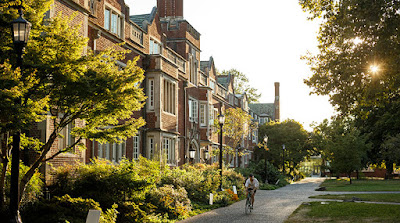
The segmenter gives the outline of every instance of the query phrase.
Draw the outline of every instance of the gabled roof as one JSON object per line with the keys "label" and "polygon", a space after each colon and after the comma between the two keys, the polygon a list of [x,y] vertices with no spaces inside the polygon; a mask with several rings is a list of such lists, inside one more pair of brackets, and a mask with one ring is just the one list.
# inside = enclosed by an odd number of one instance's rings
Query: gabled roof
{"label": "gabled roof", "polygon": [[219,75],[215,78],[217,78],[217,83],[221,84],[223,86],[227,89],[230,89],[228,88],[232,78],[232,75],[230,74],[226,75]]}
{"label": "gabled roof", "polygon": [[147,32],[147,25],[152,23],[154,19],[157,12],[157,7],[153,7],[152,11],[150,14],[132,15],[130,16],[130,20],[136,24],[140,27]]}
{"label": "gabled roof", "polygon": [[213,57],[211,56],[209,60],[207,61],[200,61],[200,70],[204,72],[206,71],[206,69],[207,67],[209,72],[212,68],[214,61]]}
{"label": "gabled roof", "polygon": [[250,109],[255,113],[260,116],[266,116],[266,115],[272,118],[274,118],[274,111],[275,111],[274,107],[274,103],[257,103],[255,104],[249,104]]}

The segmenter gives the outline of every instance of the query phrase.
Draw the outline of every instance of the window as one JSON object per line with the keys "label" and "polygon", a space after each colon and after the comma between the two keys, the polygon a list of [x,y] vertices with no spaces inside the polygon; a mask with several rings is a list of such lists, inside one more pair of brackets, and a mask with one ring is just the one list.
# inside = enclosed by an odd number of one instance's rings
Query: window
{"label": "window", "polygon": [[257,141],[258,131],[256,130],[254,130],[252,137],[252,139],[253,143],[257,143]]}
{"label": "window", "polygon": [[175,142],[174,138],[166,137],[164,137],[163,140],[163,151],[166,156],[167,162],[169,164],[175,164]]}
{"label": "window", "polygon": [[154,110],[154,79],[152,78],[151,77],[148,81],[148,107],[150,110]]}
{"label": "window", "polygon": [[150,136],[152,137],[148,137],[148,157],[149,159],[153,159],[154,155],[154,137]]}
{"label": "window", "polygon": [[206,104],[200,104],[200,125],[202,126],[206,126]]}
{"label": "window", "polygon": [[215,88],[215,81],[214,80],[210,80],[210,87],[212,90],[213,94],[215,94],[216,93]]}
{"label": "window", "polygon": [[58,139],[58,149],[61,150],[65,149],[70,146],[74,144],[75,143],[75,139],[71,134],[71,132],[74,126],[72,123],[70,123],[61,130],[60,135],[61,135]]}
{"label": "window", "polygon": [[133,25],[131,23],[131,29],[130,38],[135,42],[142,45],[143,43],[143,32]]}
{"label": "window", "polygon": [[202,86],[207,86],[207,76],[205,74],[201,74],[200,79],[200,84],[204,85]]}
{"label": "window", "polygon": [[121,37],[123,36],[124,24],[124,20],[122,16],[116,12],[108,8],[106,8],[104,12],[104,28],[109,31],[115,34],[119,37]]}
{"label": "window", "polygon": [[137,160],[139,157],[139,136],[134,136],[133,139],[133,159]]}
{"label": "window", "polygon": [[175,88],[175,84],[168,80],[164,79],[164,86],[163,90],[164,94],[164,102],[163,100],[164,105],[163,107],[165,112],[172,113],[170,114],[175,114],[175,96],[176,92]]}
{"label": "window", "polygon": [[192,84],[197,85],[197,76],[198,68],[197,70],[198,62],[196,56],[196,50],[192,49],[190,54],[189,57],[189,67],[190,65],[189,74],[189,79]]}
{"label": "window", "polygon": [[121,161],[124,156],[125,158],[126,152],[126,143],[124,140],[123,142],[118,144],[116,143],[111,143],[98,144],[98,158],[104,158],[113,162],[117,162],[117,163]]}
{"label": "window", "polygon": [[193,99],[189,99],[189,121],[192,122],[196,122],[197,124],[198,120],[198,101]]}
{"label": "window", "polygon": [[96,16],[97,14],[97,4],[98,0],[90,0],[89,2],[89,6],[90,12],[91,14]]}
{"label": "window", "polygon": [[212,126],[214,125],[214,117],[215,119],[214,114],[214,109],[213,105],[210,104],[209,109],[209,125]]}
{"label": "window", "polygon": [[150,52],[148,53],[153,54],[160,54],[161,52],[161,45],[157,42],[155,40],[151,39],[150,42],[150,50],[149,48]]}

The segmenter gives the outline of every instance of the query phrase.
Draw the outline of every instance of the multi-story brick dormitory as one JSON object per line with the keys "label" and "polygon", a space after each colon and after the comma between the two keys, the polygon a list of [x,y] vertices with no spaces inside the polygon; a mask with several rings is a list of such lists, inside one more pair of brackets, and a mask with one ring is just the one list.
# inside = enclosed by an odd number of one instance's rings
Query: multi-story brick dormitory
{"label": "multi-story brick dormitory", "polygon": [[[126,43],[117,48],[131,50],[124,61],[119,61],[119,66],[124,67],[127,61],[139,56],[138,66],[142,67],[145,71],[145,79],[141,85],[148,97],[144,108],[134,115],[145,119],[146,124],[137,135],[120,144],[111,143],[101,144],[95,141],[86,141],[86,152],[62,154],[50,161],[55,166],[78,161],[89,163],[91,158],[97,157],[108,159],[114,162],[118,162],[124,157],[135,160],[141,156],[154,159],[159,154],[165,154],[166,162],[172,166],[178,166],[189,162],[189,150],[193,148],[196,152],[195,163],[202,162],[213,163],[218,161],[218,157],[213,157],[209,160],[205,161],[205,151],[208,150],[211,155],[212,150],[219,147],[218,135],[213,126],[214,122],[220,112],[226,109],[240,107],[258,120],[260,116],[249,108],[246,95],[237,95],[234,91],[234,80],[232,75],[217,76],[214,61],[212,57],[207,61],[200,61],[200,33],[183,18],[183,0],[158,0],[157,5],[149,14],[139,15],[130,15],[130,10],[123,0],[55,0],[53,8],[48,14],[50,17],[60,12],[66,15],[77,13],[72,25],[81,24],[81,34],[89,38],[88,47],[95,52],[99,52],[117,43]],[[237,155],[233,160],[230,166],[246,165],[251,157],[252,151],[258,141],[256,132],[243,137],[242,147],[249,151],[248,155],[241,157],[240,161]],[[66,145],[72,140],[69,133],[71,129],[65,128],[62,133],[65,137],[56,141],[52,151],[49,156],[59,150],[59,146]],[[52,126],[48,120],[37,125],[39,135],[44,140]]]}

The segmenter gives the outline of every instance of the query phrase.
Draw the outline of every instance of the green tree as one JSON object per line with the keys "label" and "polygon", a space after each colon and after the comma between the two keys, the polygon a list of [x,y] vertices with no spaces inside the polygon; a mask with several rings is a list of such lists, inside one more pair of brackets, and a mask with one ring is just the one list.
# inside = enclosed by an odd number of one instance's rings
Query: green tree
{"label": "green tree", "polygon": [[249,80],[245,74],[235,69],[232,69],[228,70],[224,70],[220,73],[223,75],[227,75],[229,74],[233,75],[234,79],[234,90],[236,94],[241,94],[245,93],[247,94],[249,103],[259,102],[258,101],[261,96],[257,89],[254,88],[249,85]]}
{"label": "green tree", "polygon": [[[289,167],[289,174],[294,175],[295,170],[297,170],[301,161],[308,155],[308,133],[301,124],[293,120],[288,119],[282,122],[270,122],[266,123],[259,128],[259,138],[261,139],[268,135],[268,151],[263,150],[262,154],[259,155],[265,157],[275,166],[283,168],[283,164],[285,167]],[[285,145],[285,150],[283,150],[283,145]]]}
{"label": "green tree", "polygon": [[387,172],[386,174],[386,178],[390,179],[394,176],[393,175],[394,164],[399,164],[400,162],[400,134],[395,135],[397,136],[392,136],[387,138],[381,146],[382,158],[384,159],[386,167]]}
{"label": "green tree", "polygon": [[[144,125],[144,119],[133,119],[133,112],[142,109],[145,97],[142,89],[138,87],[143,78],[143,70],[136,65],[137,58],[132,61],[127,61],[127,66],[119,71],[116,61],[126,61],[124,57],[128,51],[118,51],[113,48],[97,54],[87,50],[87,39],[79,34],[79,26],[70,26],[73,17],[67,18],[61,14],[49,20],[43,20],[44,14],[50,7],[51,1],[33,0],[25,2],[26,19],[32,22],[32,28],[30,38],[24,54],[24,67],[23,72],[15,66],[15,62],[8,23],[17,17],[17,13],[15,9],[9,7],[9,2],[0,2],[0,28],[3,38],[0,44],[0,98],[1,102],[0,123],[0,131],[3,136],[1,155],[2,162],[7,165],[10,136],[15,131],[20,130],[25,133],[31,128],[33,123],[49,119],[54,127],[46,142],[35,147],[28,147],[36,149],[39,157],[32,162],[28,171],[21,177],[20,186],[21,198],[27,184],[38,169],[45,162],[64,152],[73,151],[74,147],[83,147],[82,140],[87,139],[95,139],[100,142],[117,142],[136,134],[138,128]],[[52,145],[58,137],[63,137],[60,133],[65,127],[73,124],[72,134],[75,138],[75,143],[64,148],[52,155],[48,155]],[[18,97],[23,103],[14,103]],[[77,125],[78,122],[85,125]]]}
{"label": "green tree", "polygon": [[355,119],[355,123],[362,133],[369,133],[369,142],[372,142],[373,149],[368,153],[368,157],[374,162],[378,162],[382,160],[380,156],[381,145],[385,138],[397,135],[400,131],[400,120],[398,115],[400,106],[400,84],[399,65],[400,46],[398,25],[400,21],[399,13],[400,5],[396,0],[378,0],[374,1],[342,0],[336,1],[326,0],[322,1],[310,0],[298,0],[305,11],[311,14],[310,19],[320,18],[321,23],[318,37],[319,43],[319,53],[315,55],[309,55],[303,58],[309,61],[313,75],[304,82],[313,89],[313,93],[323,95],[329,95],[331,102],[343,116],[349,115]]}
{"label": "green tree", "polygon": [[[252,117],[248,113],[244,111],[240,108],[230,108],[225,111],[225,122],[223,126],[223,134],[226,140],[225,143],[226,145],[223,152],[230,155],[230,159],[225,161],[229,164],[237,153],[239,157],[243,156],[246,148],[242,147],[241,144],[245,137],[246,137],[254,131],[251,131],[255,128],[255,124],[252,120]],[[220,132],[220,128],[217,119],[214,124],[216,129],[218,129],[218,135]],[[242,159],[238,158],[239,162]],[[217,150],[214,152],[218,152]]]}
{"label": "green tree", "polygon": [[349,177],[351,185],[351,172],[360,170],[367,165],[367,152],[370,148],[370,145],[366,143],[366,137],[360,134],[359,130],[357,130],[351,122],[340,118],[336,118],[330,123],[326,119],[319,125],[314,128],[314,137],[318,138],[319,149],[324,160],[330,162],[327,166],[331,172],[337,174],[345,174]]}

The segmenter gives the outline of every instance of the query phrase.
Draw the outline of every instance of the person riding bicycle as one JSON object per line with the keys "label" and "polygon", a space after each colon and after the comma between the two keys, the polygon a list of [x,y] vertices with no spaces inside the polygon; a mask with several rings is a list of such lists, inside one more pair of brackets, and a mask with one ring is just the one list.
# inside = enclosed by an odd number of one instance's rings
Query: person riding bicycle
{"label": "person riding bicycle", "polygon": [[250,207],[253,207],[254,201],[254,196],[256,192],[256,191],[259,187],[259,181],[252,175],[254,174],[249,174],[249,178],[246,180],[245,184],[246,192],[246,196],[248,195],[249,191],[252,191],[251,198],[252,198],[251,202],[252,206]]}

